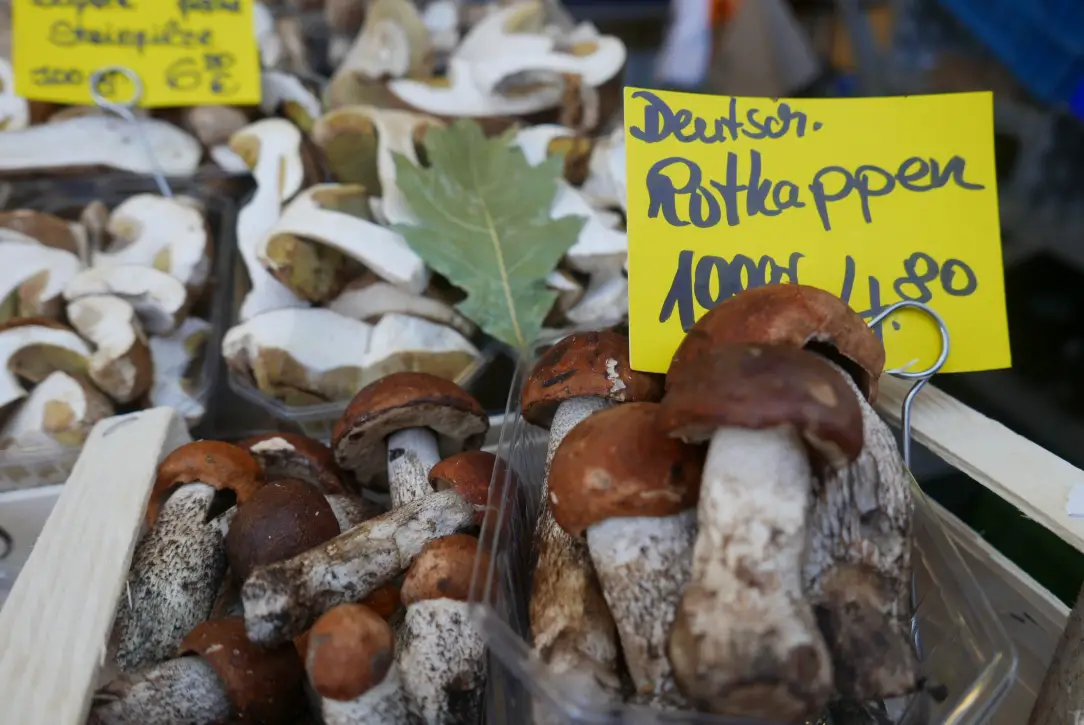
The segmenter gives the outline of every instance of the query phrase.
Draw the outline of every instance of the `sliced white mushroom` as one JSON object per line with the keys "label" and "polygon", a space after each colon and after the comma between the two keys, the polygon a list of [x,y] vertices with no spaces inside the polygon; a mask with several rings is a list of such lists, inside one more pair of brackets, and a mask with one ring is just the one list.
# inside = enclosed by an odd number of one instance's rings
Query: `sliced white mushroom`
{"label": "sliced white mushroom", "polygon": [[455,51],[460,39],[459,26],[459,3],[455,0],[435,0],[426,5],[422,13],[422,20],[429,34],[430,42],[435,53],[442,55],[447,55]]}
{"label": "sliced white mushroom", "polygon": [[335,75],[352,74],[376,81],[380,81],[386,78],[425,77],[430,74],[432,61],[428,32],[413,2],[406,0],[377,0],[369,4],[363,27],[346,53]]}
{"label": "sliced white mushroom", "polygon": [[588,174],[580,190],[595,207],[621,208],[627,212],[627,196],[625,172],[625,144],[623,127],[618,127],[610,135],[597,140],[590,157]]}
{"label": "sliced white mushroom", "polygon": [[[293,121],[306,120],[310,124],[321,116],[322,110],[320,101],[298,76],[280,71],[266,70],[261,74],[261,97],[260,106],[263,113],[269,115],[276,113],[283,106]],[[303,114],[301,119],[293,118],[291,113],[295,110]]]}
{"label": "sliced white mushroom", "polygon": [[261,64],[262,68],[276,68],[282,60],[283,52],[283,44],[276,31],[274,16],[265,3],[256,1],[253,5],[253,12],[254,30],[260,55]]}
{"label": "sliced white mushroom", "polygon": [[546,286],[555,291],[559,294],[554,306],[561,315],[567,316],[568,310],[574,307],[584,296],[585,290],[574,277],[562,270],[555,270],[546,277]]}
{"label": "sliced white mushroom", "polygon": [[623,274],[606,278],[592,278],[582,298],[566,312],[567,319],[575,325],[587,327],[599,327],[617,323],[628,315],[628,280]]}
{"label": "sliced white mushroom", "polygon": [[451,327],[468,337],[474,333],[475,325],[449,305],[426,295],[414,294],[382,280],[371,274],[367,275],[352,283],[337,297],[328,304],[328,309],[351,318],[373,323],[389,313],[400,313],[422,318]]}
{"label": "sliced white mushroom", "polygon": [[[157,166],[166,176],[189,177],[197,170],[202,156],[202,147],[197,139],[175,125],[154,118],[141,118],[133,122],[110,115],[85,115],[58,122],[29,127],[23,130],[0,134],[0,172],[73,168],[104,167],[140,174],[151,174]],[[154,154],[153,163],[140,139],[141,134]]]}
{"label": "sliced white mushroom", "polygon": [[183,283],[167,273],[148,266],[129,264],[115,266],[95,267],[83,270],[71,278],[64,290],[64,298],[70,302],[83,297],[94,295],[113,295],[125,300],[133,306],[144,330],[151,335],[166,335],[175,328],[186,311],[188,292]]}
{"label": "sliced white mushroom", "polygon": [[562,97],[562,87],[558,84],[544,84],[512,94],[488,93],[479,88],[473,76],[473,64],[454,56],[449,59],[445,79],[438,81],[426,81],[406,79],[394,79],[388,82],[387,89],[410,108],[442,117],[459,117],[482,118],[500,116],[520,116],[539,112],[559,105]]}
{"label": "sliced white mushroom", "polygon": [[61,296],[66,285],[83,267],[78,257],[70,252],[42,245],[32,238],[26,237],[29,243],[20,238],[26,236],[10,230],[3,230],[0,243],[0,317],[57,317],[62,309]]}
{"label": "sliced white mushroom", "polygon": [[30,124],[29,102],[15,93],[14,73],[11,63],[4,57],[0,57],[0,132],[8,132],[22,130]]}
{"label": "sliced white mushroom", "polygon": [[227,174],[232,175],[241,175],[249,173],[250,169],[242,157],[231,150],[227,143],[208,148],[208,154],[213,162],[223,171]]}
{"label": "sliced white mushroom", "polygon": [[[69,221],[52,214],[24,208],[4,212],[0,212],[0,242],[11,240],[36,243],[75,254],[83,264],[89,263],[87,231],[81,223]],[[0,200],[0,209],[4,206]]]}
{"label": "sliced white mushroom", "polygon": [[79,298],[67,305],[67,316],[75,329],[96,347],[89,359],[89,375],[94,384],[120,404],[135,401],[149,390],[154,377],[148,344],[133,307],[121,298],[109,295],[96,295]]}
{"label": "sliced white mushroom", "polygon": [[206,105],[186,108],[183,112],[183,123],[185,128],[195,135],[204,146],[210,147],[228,142],[229,138],[248,123],[248,118],[242,110],[236,107],[219,105]]}
{"label": "sliced white mushroom", "polygon": [[383,316],[373,329],[364,363],[368,380],[374,380],[396,372],[408,371],[429,373],[450,380],[456,380],[473,367],[480,358],[480,352],[467,339],[450,327],[408,315],[394,313]]}
{"label": "sliced white mushroom", "polygon": [[27,393],[19,381],[20,376],[38,383],[56,370],[72,373],[85,372],[91,350],[85,341],[73,331],[61,326],[50,326],[32,324],[12,327],[0,331],[0,360],[4,361],[0,372],[0,408],[24,397]]}
{"label": "sliced white mushroom", "polygon": [[170,335],[150,337],[149,343],[154,372],[153,384],[149,394],[151,406],[168,406],[180,412],[190,427],[198,424],[205,412],[204,404],[192,395],[187,373],[192,362],[202,351],[211,327],[210,322],[189,316]]}
{"label": "sliced white mushroom", "polygon": [[251,379],[263,393],[288,401],[310,402],[344,400],[353,396],[367,382],[363,366],[373,326],[321,308],[289,308],[262,313],[230,329],[223,338],[222,350],[228,366],[236,373]]}
{"label": "sliced white mushroom", "polygon": [[113,406],[106,396],[78,377],[58,371],[52,373],[34,388],[0,430],[0,449],[12,448],[26,450],[81,446],[95,422],[114,414]]}

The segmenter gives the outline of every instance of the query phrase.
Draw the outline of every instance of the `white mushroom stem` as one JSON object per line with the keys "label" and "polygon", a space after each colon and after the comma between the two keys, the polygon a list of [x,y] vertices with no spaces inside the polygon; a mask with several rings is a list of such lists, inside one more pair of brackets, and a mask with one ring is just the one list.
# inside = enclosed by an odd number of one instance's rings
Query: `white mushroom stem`
{"label": "white mushroom stem", "polygon": [[393,433],[386,438],[389,487],[392,509],[424,497],[433,490],[428,479],[429,472],[440,460],[437,438],[430,429],[422,427],[404,429]]}
{"label": "white mushroom stem", "polygon": [[[744,716],[794,714],[788,688],[798,685],[806,692],[831,691],[831,673],[827,650],[803,591],[801,574],[812,482],[811,466],[801,439],[791,427],[758,430],[720,428],[712,435],[703,472],[692,573],[672,630],[669,653],[684,690],[694,700],[700,696],[718,699],[726,692],[736,708],[752,707]],[[779,700],[778,705],[767,705],[767,700]]]}
{"label": "white mushroom stem", "polygon": [[177,488],[161,507],[155,524],[139,543],[135,550],[125,592],[121,596],[114,628],[115,658],[121,671],[131,671],[160,662],[174,655],[180,642],[194,627],[208,618],[227,566],[224,540],[220,525],[206,519],[217,490],[203,483],[189,483]]}
{"label": "white mushroom stem", "polygon": [[96,698],[97,703],[92,708],[86,725],[180,725],[208,725],[229,720],[232,713],[232,707],[221,680],[210,665],[202,657],[187,656],[164,662],[152,668],[136,674],[122,677],[108,685]]}
{"label": "white mushroom stem", "polygon": [[322,699],[320,708],[324,725],[400,725],[411,722],[400,677],[396,668],[392,667],[381,682],[355,699],[347,701],[337,701],[326,697]]}
{"label": "white mushroom stem", "polygon": [[475,519],[475,507],[452,490],[434,493],[362,523],[322,545],[291,559],[257,568],[246,581],[242,589],[247,634],[252,642],[266,646],[281,643],[303,631],[323,612],[338,604],[359,601],[406,569],[426,543],[469,527]]}
{"label": "white mushroom stem", "polygon": [[325,497],[329,504],[342,532],[346,532],[361,523],[383,513],[383,508],[376,503],[358,496],[347,494],[332,494]]}
{"label": "white mushroom stem", "polygon": [[446,725],[478,722],[481,718],[486,671],[485,662],[485,641],[466,602],[442,598],[415,602],[407,607],[399,639],[398,667],[410,711],[428,725]]}
{"label": "white mushroom stem", "polygon": [[556,410],[551,424],[546,457],[546,473],[547,479],[551,462],[558,447],[568,433],[577,425],[593,413],[610,407],[614,404],[603,398],[585,396],[573,398],[560,403]]}
{"label": "white mushroom stem", "polygon": [[638,693],[656,695],[675,694],[673,671],[667,652],[668,639],[677,608],[691,572],[693,547],[696,536],[696,514],[693,508],[680,514],[663,517],[625,517],[608,519],[587,529],[587,544],[605,596],[616,625],[629,672]]}

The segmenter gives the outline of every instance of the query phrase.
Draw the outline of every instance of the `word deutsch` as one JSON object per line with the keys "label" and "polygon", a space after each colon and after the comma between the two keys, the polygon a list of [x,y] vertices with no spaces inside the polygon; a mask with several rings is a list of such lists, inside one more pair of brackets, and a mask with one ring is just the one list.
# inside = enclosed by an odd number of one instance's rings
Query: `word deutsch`
{"label": "word deutsch", "polygon": [[[730,98],[728,113],[710,120],[694,116],[692,112],[686,109],[672,110],[666,102],[650,91],[636,91],[632,97],[649,101],[645,107],[642,127],[630,126],[629,133],[635,138],[646,143],[655,143],[672,137],[683,143],[697,142],[707,144],[721,143],[744,138],[754,140],[781,138],[792,132],[798,138],[805,137],[809,125],[807,114],[794,110],[787,102],[778,102],[773,112],[765,113],[759,108],[750,108],[739,114],[737,98]],[[823,127],[819,122],[814,122],[811,129],[816,132]]]}

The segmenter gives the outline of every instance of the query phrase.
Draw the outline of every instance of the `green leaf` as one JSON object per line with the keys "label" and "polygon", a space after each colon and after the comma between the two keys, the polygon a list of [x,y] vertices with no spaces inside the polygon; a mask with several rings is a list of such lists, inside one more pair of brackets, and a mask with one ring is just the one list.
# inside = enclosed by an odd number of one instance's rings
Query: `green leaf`
{"label": "green leaf", "polygon": [[549,213],[562,176],[563,158],[554,156],[537,166],[529,166],[521,150],[510,145],[511,135],[487,139],[476,122],[460,119],[446,129],[432,128],[423,139],[430,166],[423,169],[396,155],[396,183],[420,224],[394,227],[430,267],[468,294],[457,307],[491,336],[524,351],[537,337],[557,294],[545,286],[545,279],[576,240],[586,220],[575,216],[552,220]]}

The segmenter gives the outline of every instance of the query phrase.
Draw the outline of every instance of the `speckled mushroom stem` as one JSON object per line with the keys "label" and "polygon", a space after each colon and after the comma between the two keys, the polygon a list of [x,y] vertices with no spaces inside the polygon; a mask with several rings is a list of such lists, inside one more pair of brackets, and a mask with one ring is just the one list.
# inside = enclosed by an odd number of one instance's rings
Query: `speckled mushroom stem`
{"label": "speckled mushroom stem", "polygon": [[391,434],[386,438],[387,452],[387,467],[392,508],[396,508],[421,498],[433,491],[428,479],[429,470],[440,461],[437,438],[429,428],[418,427],[402,429]]}
{"label": "speckled mushroom stem", "polygon": [[281,643],[301,633],[323,612],[340,603],[359,601],[403,571],[427,542],[471,526],[476,510],[455,491],[436,492],[360,524],[323,545],[287,560],[258,568],[247,579],[241,591],[248,637],[254,642],[266,646]]}
{"label": "speckled mushroom stem", "polygon": [[166,661],[140,673],[122,676],[102,689],[96,696],[86,725],[210,725],[228,720],[232,713],[231,703],[219,677],[209,663],[199,657],[190,656]]}
{"label": "speckled mushroom stem", "polygon": [[361,523],[385,512],[383,507],[373,501],[351,494],[330,494],[325,496],[340,527],[341,531],[345,532]]}
{"label": "speckled mushroom stem", "polygon": [[136,546],[125,592],[121,596],[112,638],[117,666],[123,671],[133,671],[171,657],[185,635],[209,616],[226,569],[227,560],[221,521],[206,519],[217,490],[211,486],[201,483],[188,483],[175,490],[162,506],[154,526]]}
{"label": "speckled mushroom stem", "polygon": [[569,399],[560,403],[555,411],[551,425],[547,448],[545,469],[547,478],[554,454],[568,432],[590,415],[596,412],[613,406],[615,404],[607,399],[596,397],[584,396]]}
{"label": "speckled mushroom stem", "polygon": [[625,661],[637,692],[669,698],[675,705],[683,700],[676,689],[673,670],[667,652],[667,644],[678,605],[691,573],[693,548],[697,533],[695,508],[673,516],[612,518],[588,528],[586,534],[589,551],[618,631]]}
{"label": "speckled mushroom stem", "polygon": [[392,667],[381,682],[358,697],[348,701],[338,701],[325,697],[321,699],[320,709],[324,725],[411,725],[415,720],[408,709],[400,676],[396,668]]}

